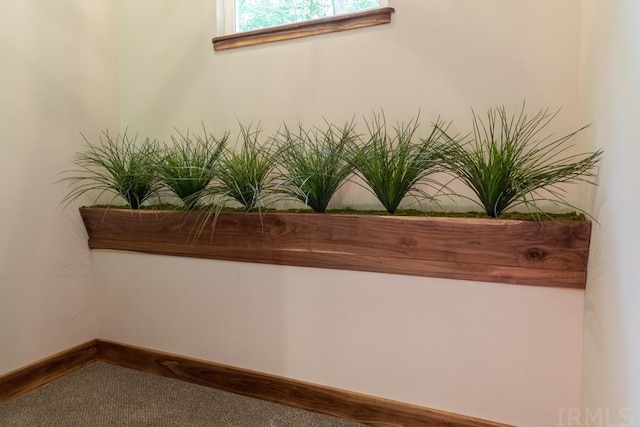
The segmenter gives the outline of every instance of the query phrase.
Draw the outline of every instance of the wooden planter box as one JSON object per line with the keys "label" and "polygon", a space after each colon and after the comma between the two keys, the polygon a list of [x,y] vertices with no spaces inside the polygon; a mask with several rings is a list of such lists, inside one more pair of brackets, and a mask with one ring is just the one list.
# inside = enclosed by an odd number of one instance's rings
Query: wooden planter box
{"label": "wooden planter box", "polygon": [[167,211],[138,211],[111,209],[80,208],[89,237],[89,247],[93,249],[110,249],[169,255],[248,262],[364,271],[526,285],[575,288],[585,288],[591,225],[588,221],[557,222],[540,222],[487,219],[409,217],[361,215],[279,213],[221,213],[213,229],[210,221],[202,227],[204,214]]}

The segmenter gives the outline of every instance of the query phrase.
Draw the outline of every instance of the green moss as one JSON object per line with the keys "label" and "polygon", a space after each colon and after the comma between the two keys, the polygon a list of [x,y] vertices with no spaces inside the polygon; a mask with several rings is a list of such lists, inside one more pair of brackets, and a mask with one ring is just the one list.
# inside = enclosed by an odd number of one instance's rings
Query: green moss
{"label": "green moss", "polygon": [[[399,209],[394,214],[390,214],[382,210],[370,210],[347,208],[327,210],[325,213],[317,213],[310,209],[259,210],[255,209],[250,212],[292,213],[322,215],[327,214],[373,215],[394,216],[438,217],[462,218],[472,218],[493,219],[483,212],[472,211],[468,212],[453,212],[431,211],[427,212],[413,209]],[[537,214],[517,212],[511,212],[501,215],[499,219],[514,220],[537,221],[551,220],[556,221],[583,221],[586,219],[585,215],[577,212],[565,213],[543,213]],[[166,203],[154,205],[144,206],[140,210],[168,210],[183,211],[187,209],[184,206]],[[115,209],[129,209],[128,205],[95,205],[90,208]],[[239,213],[244,213],[247,211],[242,208],[233,208],[225,207],[220,212]],[[209,206],[202,206],[197,210],[208,211],[215,210],[215,207]]]}
{"label": "green moss", "polygon": [[[171,210],[182,211],[186,210],[185,206],[167,203],[162,204],[146,205],[142,205],[139,210]],[[90,208],[103,209],[130,209],[129,205],[93,205],[88,207]]]}
{"label": "green moss", "polygon": [[[453,212],[431,211],[427,212],[413,209],[398,209],[394,214],[390,214],[385,211],[379,210],[363,210],[347,208],[335,209],[325,211],[328,214],[345,214],[368,215],[401,216],[434,217],[471,218],[496,219],[488,216],[486,213],[474,211],[470,212]],[[568,213],[543,213],[537,214],[517,212],[510,212],[502,215],[499,219],[537,221],[544,220],[567,221],[581,221],[585,220],[585,215],[576,212]],[[313,211],[306,209],[289,209],[287,210],[280,210],[276,212],[313,214]]]}

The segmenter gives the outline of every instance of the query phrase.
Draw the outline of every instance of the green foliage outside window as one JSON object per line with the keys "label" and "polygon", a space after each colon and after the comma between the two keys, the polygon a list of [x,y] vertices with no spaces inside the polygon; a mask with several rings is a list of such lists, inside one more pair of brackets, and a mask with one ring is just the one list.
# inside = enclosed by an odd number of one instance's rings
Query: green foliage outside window
{"label": "green foliage outside window", "polygon": [[253,30],[331,16],[338,14],[353,12],[380,6],[380,0],[236,0],[236,30],[240,32]]}

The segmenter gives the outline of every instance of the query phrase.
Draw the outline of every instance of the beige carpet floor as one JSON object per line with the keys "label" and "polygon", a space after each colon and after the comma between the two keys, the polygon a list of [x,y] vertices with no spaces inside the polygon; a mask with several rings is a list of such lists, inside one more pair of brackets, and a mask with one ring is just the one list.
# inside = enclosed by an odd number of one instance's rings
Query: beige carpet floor
{"label": "beige carpet floor", "polygon": [[188,427],[223,426],[246,427],[330,427],[362,427],[362,424],[288,407],[192,384],[102,363],[95,363],[26,394],[22,395],[0,405],[0,427],[79,427],[126,426],[183,426]]}

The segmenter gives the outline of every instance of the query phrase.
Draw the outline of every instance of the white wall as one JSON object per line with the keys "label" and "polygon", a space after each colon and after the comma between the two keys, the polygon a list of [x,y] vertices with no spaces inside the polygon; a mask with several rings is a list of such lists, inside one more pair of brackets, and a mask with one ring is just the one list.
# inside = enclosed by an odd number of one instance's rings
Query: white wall
{"label": "white wall", "polygon": [[634,0],[594,0],[586,2],[584,35],[585,43],[585,98],[592,107],[586,113],[596,124],[595,143],[605,150],[605,158],[601,169],[594,210],[601,224],[594,229],[593,244],[586,297],[583,404],[582,418],[584,427],[601,426],[634,426],[640,424],[640,327],[640,270],[637,263],[640,258],[640,229],[637,224],[637,213],[640,209],[640,170],[637,165],[640,154],[640,81],[640,4]]}
{"label": "white wall", "polygon": [[225,128],[241,121],[261,120],[266,129],[274,128],[282,122],[320,122],[322,115],[339,122],[383,107],[390,120],[410,118],[421,108],[424,125],[439,116],[468,121],[471,107],[481,110],[496,103],[519,107],[525,97],[534,109],[538,107],[564,107],[561,124],[566,131],[577,124],[580,23],[580,0],[553,1],[469,0],[391,1],[389,5],[396,8],[392,23],[388,25],[213,53],[210,39],[215,33],[215,2],[203,0],[178,3],[167,0],[142,0],[120,2],[120,72],[124,96],[120,99],[121,113],[124,122],[158,136],[164,136],[175,126],[198,126],[201,120]]}
{"label": "white wall", "polygon": [[86,236],[76,209],[62,210],[61,200],[66,190],[63,185],[55,184],[61,170],[70,168],[68,161],[81,146],[80,131],[94,136],[104,125],[119,126],[117,121],[114,16],[110,2],[95,0],[72,1],[4,0],[0,3],[0,56],[2,60],[0,86],[2,101],[0,105],[0,181],[3,203],[0,212],[0,352],[0,375],[94,338],[96,334],[95,290],[92,284],[91,259],[86,243]]}
{"label": "white wall", "polygon": [[100,337],[107,339],[350,390],[522,426],[549,426],[558,419],[556,408],[579,406],[582,316],[583,297],[579,291],[430,279],[370,273],[274,266],[100,251],[93,252],[99,296]]}
{"label": "white wall", "polygon": [[[296,378],[522,426],[549,426],[558,424],[558,408],[577,408],[580,404],[583,292],[577,291],[451,281],[376,274],[257,265],[95,251],[93,258],[99,297],[99,337]],[[567,131],[580,126],[580,0],[531,0],[415,0],[389,1],[397,9],[391,25],[217,53],[213,53],[210,39],[215,33],[215,5],[213,1],[125,0],[119,1],[119,106],[121,123],[153,136],[165,137],[173,127],[197,127],[203,119],[211,128],[226,129],[239,121],[262,120],[264,128],[272,130],[281,122],[319,122],[324,114],[331,121],[345,121],[383,106],[390,120],[407,119],[421,107],[424,124],[438,116],[465,121],[471,107],[482,110],[495,103],[517,108],[525,97],[531,107],[565,107],[556,129]],[[344,202],[367,202],[360,191],[348,190]]]}

